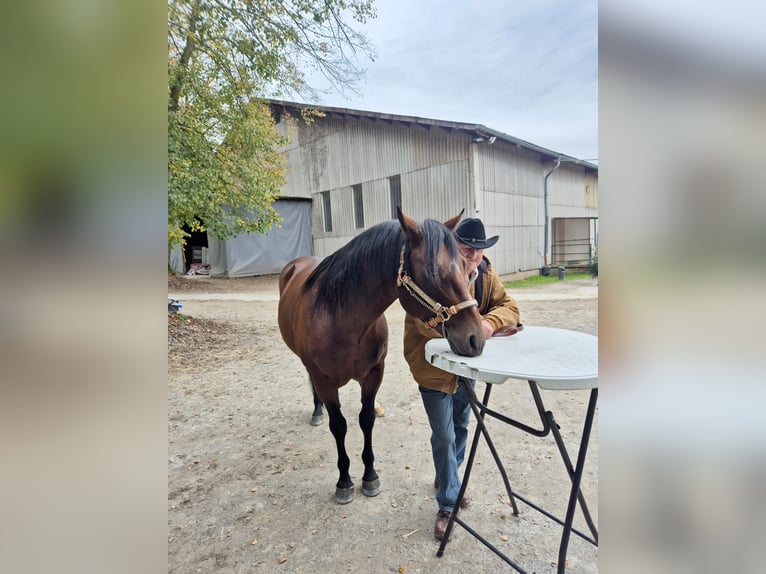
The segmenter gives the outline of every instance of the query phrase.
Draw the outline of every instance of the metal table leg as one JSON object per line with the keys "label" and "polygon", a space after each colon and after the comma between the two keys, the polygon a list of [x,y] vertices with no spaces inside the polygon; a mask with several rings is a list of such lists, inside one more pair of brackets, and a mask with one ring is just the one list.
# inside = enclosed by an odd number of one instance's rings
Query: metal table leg
{"label": "metal table leg", "polygon": [[507,563],[523,574],[524,570],[483,537],[458,518],[461,502],[465,494],[470,477],[480,437],[484,436],[503,479],[515,515],[518,515],[518,508],[506,472],[484,423],[485,408],[489,401],[492,385],[487,383],[481,405],[479,404],[476,396],[470,385],[461,378],[460,382],[464,387],[477,422],[477,430],[474,434],[469,455],[457,500],[438,550],[437,557],[442,557],[446,546],[449,540],[455,521]]}
{"label": "metal table leg", "polygon": [[[572,485],[558,557],[558,574],[564,573],[567,550],[573,522],[575,509],[579,498],[591,528],[597,541],[597,533],[590,519],[590,515],[584,503],[580,487],[591,430],[594,417],[598,393],[598,389],[592,389],[579,449],[576,466],[573,475],[569,473],[572,480]],[[564,448],[562,442],[560,448]],[[567,452],[562,449],[562,453]]]}
{"label": "metal table leg", "polygon": [[[568,544],[572,532],[597,546],[598,535],[580,487],[597,402],[598,390],[594,388],[591,392],[578,454],[576,467],[572,467],[571,461],[552,412],[545,410],[537,385],[533,380],[528,382],[543,428],[539,430],[509,418],[488,408],[492,385],[487,383],[483,400],[480,404],[471,386],[461,380],[477,423],[458,498],[437,553],[438,557],[442,557],[455,522],[459,524],[518,572],[525,573],[523,569],[459,518],[459,505],[465,494],[470,477],[480,436],[484,436],[503,479],[515,515],[519,515],[515,499],[518,498],[534,509],[563,526],[558,558],[558,574],[564,573]],[[484,423],[484,419],[487,414],[521,430],[539,437],[543,437],[552,432],[563,461],[572,483],[566,516],[564,521],[512,491],[506,472]],[[578,501],[593,536],[593,539],[573,527],[574,515]]]}

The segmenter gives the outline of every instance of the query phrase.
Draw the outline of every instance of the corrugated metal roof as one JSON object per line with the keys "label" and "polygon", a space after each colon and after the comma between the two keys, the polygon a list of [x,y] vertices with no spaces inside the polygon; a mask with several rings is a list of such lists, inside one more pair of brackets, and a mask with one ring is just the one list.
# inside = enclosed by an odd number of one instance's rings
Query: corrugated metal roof
{"label": "corrugated metal roof", "polygon": [[550,150],[485,126],[480,124],[475,124],[434,119],[343,108],[270,99],[265,99],[264,101],[272,106],[299,109],[311,109],[320,111],[328,116],[349,117],[357,119],[364,118],[377,121],[429,127],[438,127],[449,131],[453,130],[462,132],[475,138],[483,138],[487,140],[491,137],[495,137],[518,147],[533,151],[553,160],[564,159],[585,167],[587,171],[598,171],[598,166],[590,162]]}

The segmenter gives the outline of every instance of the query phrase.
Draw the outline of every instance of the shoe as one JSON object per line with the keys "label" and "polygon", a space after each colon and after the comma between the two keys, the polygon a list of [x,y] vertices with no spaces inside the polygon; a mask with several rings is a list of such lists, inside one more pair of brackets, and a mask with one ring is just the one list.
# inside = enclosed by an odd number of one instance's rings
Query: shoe
{"label": "shoe", "polygon": [[451,513],[447,511],[439,510],[437,513],[434,528],[434,535],[437,540],[443,540],[447,526],[450,519]]}

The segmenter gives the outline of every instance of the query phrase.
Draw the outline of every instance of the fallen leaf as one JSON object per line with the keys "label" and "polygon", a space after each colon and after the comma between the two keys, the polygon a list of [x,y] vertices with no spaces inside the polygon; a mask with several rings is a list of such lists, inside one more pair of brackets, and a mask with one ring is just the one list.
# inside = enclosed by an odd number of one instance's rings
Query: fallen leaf
{"label": "fallen leaf", "polygon": [[251,545],[253,545],[257,544],[257,539],[254,539],[251,543]]}
{"label": "fallen leaf", "polygon": [[500,538],[503,541],[508,541],[509,539],[510,538],[506,535],[501,535]]}
{"label": "fallen leaf", "polygon": [[280,555],[278,559],[278,563],[281,564],[285,563],[287,559],[285,556],[281,555]]}
{"label": "fallen leaf", "polygon": [[398,570],[399,574],[404,574],[405,572],[405,568],[401,566],[400,566]]}
{"label": "fallen leaf", "polygon": [[255,492],[257,491],[257,487],[253,487],[251,490],[251,492]]}
{"label": "fallen leaf", "polygon": [[506,520],[506,518],[507,518],[505,514],[501,514],[503,515],[500,515],[500,517],[502,520]]}

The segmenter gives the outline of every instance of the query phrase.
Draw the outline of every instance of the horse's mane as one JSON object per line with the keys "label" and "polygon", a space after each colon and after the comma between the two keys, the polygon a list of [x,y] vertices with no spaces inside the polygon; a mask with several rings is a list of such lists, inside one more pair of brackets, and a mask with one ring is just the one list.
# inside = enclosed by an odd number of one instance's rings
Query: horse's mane
{"label": "horse's mane", "polygon": [[[342,308],[362,292],[368,282],[379,282],[383,280],[395,281],[395,270],[398,263],[398,255],[404,242],[404,235],[397,220],[392,220],[375,225],[354,238],[335,252],[322,260],[309,276],[304,285],[304,291],[316,287],[316,300],[318,305],[333,308]],[[383,278],[385,273],[390,273],[390,277]]]}
{"label": "horse's mane", "polygon": [[[330,308],[341,309],[358,297],[360,293],[368,292],[369,286],[395,281],[401,248],[405,243],[405,238],[398,221],[392,220],[375,225],[354,238],[341,248],[321,261],[309,276],[304,285],[304,292],[316,287],[316,300],[318,305]],[[424,288],[432,292],[437,289],[441,281],[438,270],[437,257],[442,244],[446,244],[450,257],[454,259],[457,255],[457,249],[453,233],[442,224],[434,220],[426,220],[421,223],[424,236],[426,259],[430,264],[424,271],[426,278]],[[409,256],[404,264],[409,268]]]}
{"label": "horse's mane", "polygon": [[[457,244],[453,234],[450,230],[441,223],[434,220],[428,219],[421,223],[423,231],[424,241],[425,259],[427,263],[427,267],[423,269],[424,277],[424,283],[421,287],[433,294],[437,294],[444,279],[439,275],[438,260],[438,254],[442,245],[446,246],[449,257],[453,261],[457,256]],[[410,270],[411,263],[408,257],[405,263]]]}

